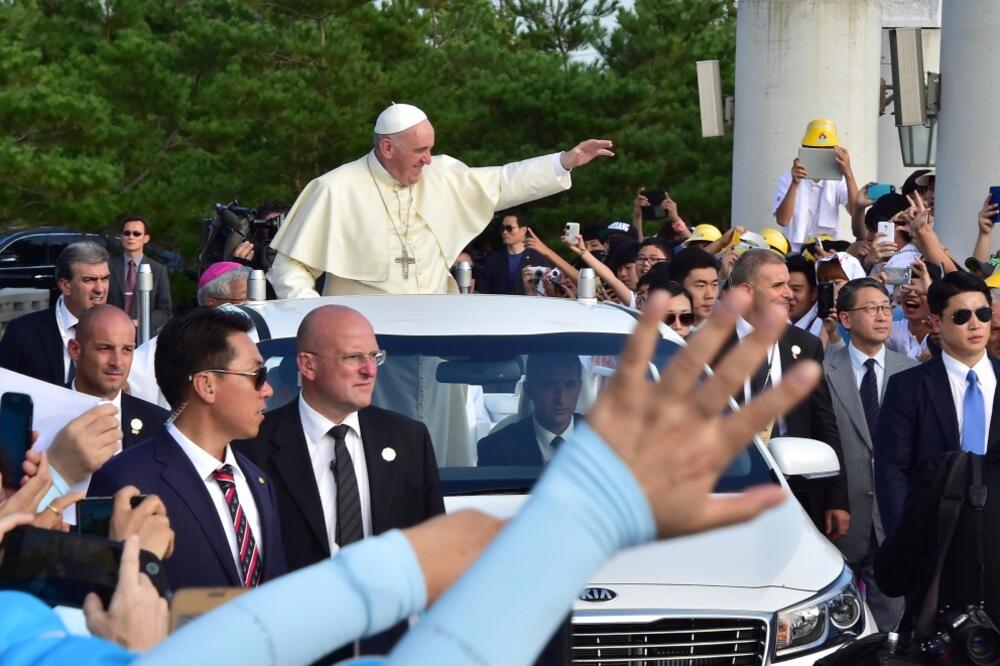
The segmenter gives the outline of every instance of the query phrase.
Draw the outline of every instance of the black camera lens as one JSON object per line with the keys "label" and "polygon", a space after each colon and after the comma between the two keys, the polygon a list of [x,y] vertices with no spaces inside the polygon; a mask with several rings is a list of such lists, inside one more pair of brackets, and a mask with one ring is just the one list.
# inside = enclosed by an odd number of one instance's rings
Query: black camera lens
{"label": "black camera lens", "polygon": [[969,606],[962,612],[945,613],[946,620],[950,625],[952,641],[963,650],[969,662],[975,666],[991,666],[1000,665],[1000,633],[984,610],[977,606]]}
{"label": "black camera lens", "polygon": [[981,628],[976,630],[967,638],[966,649],[969,659],[978,666],[984,666],[988,664],[995,664],[1000,663],[1000,647],[998,643],[996,632],[989,629],[983,629]]}

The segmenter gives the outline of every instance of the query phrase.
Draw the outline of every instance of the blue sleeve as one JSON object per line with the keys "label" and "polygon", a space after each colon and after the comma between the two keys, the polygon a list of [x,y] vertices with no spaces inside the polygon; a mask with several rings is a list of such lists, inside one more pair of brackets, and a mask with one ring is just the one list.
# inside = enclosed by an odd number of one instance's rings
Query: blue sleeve
{"label": "blue sleeve", "polygon": [[[334,557],[276,579],[187,624],[140,659],[141,664],[308,664],[354,639],[377,633],[422,610],[426,604],[426,585],[416,556],[402,531],[394,530],[377,537],[363,540],[343,549]],[[219,636],[230,636],[234,640],[221,640]]]}
{"label": "blue sleeve", "polygon": [[114,644],[99,638],[75,636],[69,635],[55,612],[33,596],[19,592],[0,592],[0,662],[5,666],[60,666],[71,663],[75,666],[130,664],[137,656]]}
{"label": "blue sleeve", "polygon": [[582,424],[547,469],[521,511],[459,581],[434,606],[403,639],[387,660],[392,664],[528,664],[536,658],[594,571],[618,550],[652,540],[656,527],[649,503],[628,468],[593,430]]}
{"label": "blue sleeve", "polygon": [[52,481],[52,485],[44,496],[38,506],[38,511],[43,511],[55,500],[69,492],[69,486],[59,472],[50,464],[49,468]]}

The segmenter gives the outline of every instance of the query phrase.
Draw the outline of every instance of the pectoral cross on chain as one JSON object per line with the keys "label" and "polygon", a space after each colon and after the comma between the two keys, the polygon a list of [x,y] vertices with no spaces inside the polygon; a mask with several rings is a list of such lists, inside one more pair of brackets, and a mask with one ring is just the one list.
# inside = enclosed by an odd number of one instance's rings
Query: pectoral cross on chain
{"label": "pectoral cross on chain", "polygon": [[404,280],[408,279],[409,270],[409,266],[416,263],[416,259],[408,254],[405,244],[403,247],[401,256],[394,259],[394,262],[401,265]]}

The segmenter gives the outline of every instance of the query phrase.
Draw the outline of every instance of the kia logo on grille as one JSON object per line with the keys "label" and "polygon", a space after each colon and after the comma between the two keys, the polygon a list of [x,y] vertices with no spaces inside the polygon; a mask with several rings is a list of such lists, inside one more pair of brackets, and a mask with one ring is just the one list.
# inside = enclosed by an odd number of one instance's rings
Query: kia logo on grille
{"label": "kia logo on grille", "polygon": [[583,590],[583,592],[578,596],[579,600],[587,602],[605,602],[613,600],[617,597],[617,593],[610,589],[599,587],[590,587]]}

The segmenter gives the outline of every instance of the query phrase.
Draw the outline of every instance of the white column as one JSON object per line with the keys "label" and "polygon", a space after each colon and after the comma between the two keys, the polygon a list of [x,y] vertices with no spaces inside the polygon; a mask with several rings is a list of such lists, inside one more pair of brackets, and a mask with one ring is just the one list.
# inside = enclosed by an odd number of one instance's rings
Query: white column
{"label": "white column", "polygon": [[[936,228],[944,243],[960,261],[970,255],[977,235],[977,213],[991,185],[1000,185],[1000,118],[997,113],[1000,103],[1000,86],[996,85],[1000,68],[1000,49],[997,45],[997,36],[1000,32],[1000,4],[989,0],[950,0],[943,3],[941,47],[942,98],[939,125],[936,191]],[[994,249],[998,246],[994,232]]]}
{"label": "white column", "polygon": [[[777,177],[792,166],[808,121],[814,118],[830,118],[836,122],[840,139],[849,152],[859,186],[876,177],[878,148],[877,126],[882,7],[879,0],[740,0],[737,22],[735,126],[733,168],[732,222],[756,230],[776,224],[772,214]],[[840,237],[851,239],[849,216],[842,211]]]}

